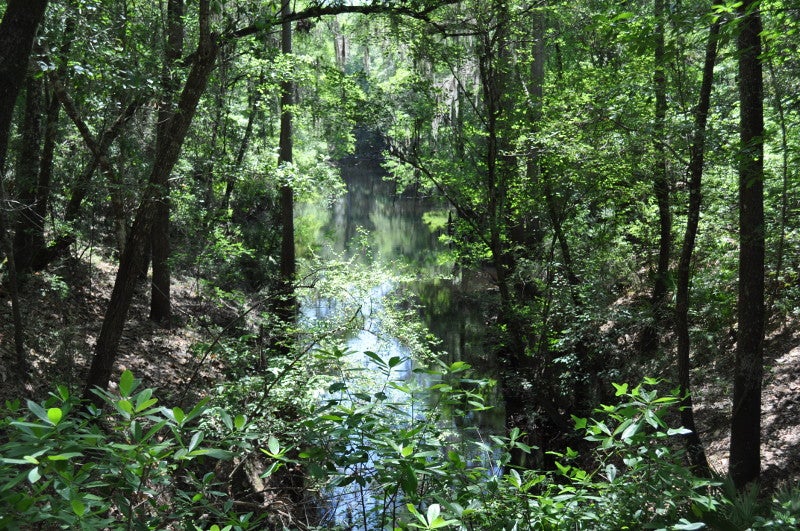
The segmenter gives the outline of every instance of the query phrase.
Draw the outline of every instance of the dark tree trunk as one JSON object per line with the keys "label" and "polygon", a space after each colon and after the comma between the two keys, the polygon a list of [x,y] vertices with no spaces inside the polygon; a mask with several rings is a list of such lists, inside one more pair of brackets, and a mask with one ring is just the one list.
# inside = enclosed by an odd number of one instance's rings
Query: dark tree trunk
{"label": "dark tree trunk", "polygon": [[167,125],[167,137],[169,141],[157,154],[152,170],[125,247],[120,263],[111,297],[96,344],[94,357],[83,393],[84,397],[98,407],[102,406],[102,400],[92,392],[94,388],[106,389],[117,354],[120,339],[144,257],[144,250],[153,228],[157,206],[162,192],[159,184],[167,179],[179,157],[182,146],[201,96],[204,92],[218,54],[218,44],[214,35],[209,32],[209,9],[208,0],[202,0],[200,7],[200,41],[193,57],[193,64],[183,88],[176,110],[171,116]]}
{"label": "dark tree trunk", "polygon": [[677,360],[681,393],[683,397],[681,413],[682,426],[692,431],[687,437],[688,451],[690,462],[698,475],[707,477],[712,474],[695,423],[691,390],[691,381],[690,342],[688,317],[689,301],[690,268],[699,222],[702,198],[701,187],[704,161],[705,135],[713,83],[714,66],[716,61],[720,22],[715,22],[710,28],[706,51],[699,101],[695,113],[694,122],[694,135],[691,148],[688,176],[689,202],[686,227],[677,272],[675,320],[676,334],[678,338],[677,353]]}
{"label": "dark tree trunk", "polygon": [[38,181],[40,170],[42,135],[43,95],[42,79],[36,72],[30,71],[26,83],[26,92],[23,123],[20,136],[22,141],[17,164],[16,181],[17,200],[20,205],[17,215],[14,238],[14,255],[17,272],[21,273],[30,269],[37,245],[42,246],[36,239],[37,233],[42,239],[44,219],[37,219],[36,208]]}
{"label": "dark tree trunk", "polygon": [[[157,188],[158,197],[155,208],[155,215],[150,242],[153,272],[152,273],[150,319],[166,327],[170,327],[171,315],[171,277],[169,265],[170,247],[170,187],[169,172],[160,174],[160,181],[153,183]],[[169,0],[167,7],[167,38],[162,78],[163,88],[161,107],[158,114],[159,125],[157,130],[156,153],[157,158],[160,150],[168,148],[171,141],[168,129],[175,94],[177,90],[174,68],[182,53],[183,47],[183,0]]]}
{"label": "dark tree trunk", "polygon": [[0,25],[0,169],[4,169],[13,112],[19,92],[25,80],[30,55],[34,38],[39,24],[43,17],[48,0],[8,0],[6,10]]}
{"label": "dark tree trunk", "polygon": [[655,50],[654,59],[655,67],[653,80],[655,97],[654,136],[655,165],[654,192],[658,206],[659,220],[659,251],[652,298],[652,302],[656,321],[663,321],[665,298],[668,291],[669,268],[672,245],[672,221],[670,205],[670,186],[667,168],[667,160],[665,148],[665,124],[667,108],[665,63],[666,59],[665,49],[664,10],[664,0],[655,0],[654,11],[656,25],[655,32]]}
{"label": "dark tree trunk", "polygon": [[741,489],[758,478],[760,471],[761,394],[763,366],[764,312],[764,279],[763,136],[764,132],[763,113],[763,87],[760,34],[762,27],[757,0],[746,0],[739,9],[741,19],[737,45],[739,57],[740,133],[741,150],[739,154],[739,227],[740,235],[738,308],[737,313],[738,326],[732,412],[729,472],[737,488]]}
{"label": "dark tree trunk", "polygon": [[[281,286],[279,290],[278,315],[285,326],[291,326],[295,320],[297,309],[296,297],[294,291],[294,285],[296,270],[294,230],[294,199],[292,186],[284,183],[280,191],[281,221],[281,247],[280,264]],[[289,80],[281,82],[280,123],[279,152],[279,164],[292,164],[293,158],[292,107],[294,103],[294,83]],[[281,34],[281,48],[283,54],[292,54],[292,29],[290,20],[283,20]],[[282,0],[281,17],[287,17],[291,12],[291,2],[287,0]]]}
{"label": "dark tree trunk", "polygon": [[8,144],[13,113],[17,98],[25,78],[33,42],[38,26],[43,17],[47,4],[47,0],[8,0],[3,18],[0,24],[0,240],[7,258],[8,283],[12,306],[12,316],[14,323],[15,351],[20,374],[25,374],[24,341],[22,314],[19,301],[13,245],[6,216],[8,198],[2,178],[5,173]]}

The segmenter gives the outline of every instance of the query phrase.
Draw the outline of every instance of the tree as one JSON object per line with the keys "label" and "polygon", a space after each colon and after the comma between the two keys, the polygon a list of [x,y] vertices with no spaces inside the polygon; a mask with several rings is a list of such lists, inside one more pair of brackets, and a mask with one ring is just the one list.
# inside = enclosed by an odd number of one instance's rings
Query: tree
{"label": "tree", "polygon": [[47,0],[9,0],[0,27],[0,238],[7,260],[9,292],[11,296],[14,330],[16,360],[21,369],[25,365],[23,325],[18,293],[18,286],[13,245],[9,232],[9,224],[6,213],[9,204],[3,180],[6,166],[6,160],[12,117],[17,98],[25,78],[34,38],[47,6]]}
{"label": "tree", "polygon": [[[294,194],[291,183],[286,182],[281,184],[280,193],[281,234],[280,271],[280,286],[278,293],[277,313],[284,326],[288,327],[293,324],[297,310],[294,292],[294,284],[296,272],[294,226]],[[294,82],[290,79],[286,79],[281,82],[280,111],[279,166],[291,166],[293,162],[293,135],[292,118],[294,102]],[[291,11],[291,0],[282,0],[281,9],[281,53],[288,56],[292,53],[292,24],[289,18]]]}
{"label": "tree", "polygon": [[[169,172],[163,172],[158,175],[161,180],[155,184],[158,188],[159,195],[150,240],[153,270],[152,274],[150,319],[169,328],[171,319],[170,274],[169,260],[170,254],[170,193]],[[156,159],[160,150],[168,149],[170,144],[168,125],[173,111],[173,101],[177,88],[175,69],[183,51],[183,40],[184,26],[183,22],[184,10],[183,0],[169,0],[167,5],[166,38],[162,77],[163,91],[159,108],[156,138]]]}
{"label": "tree", "polygon": [[702,196],[702,179],[705,150],[706,129],[709,111],[720,26],[720,21],[716,20],[711,24],[707,41],[700,94],[694,117],[694,133],[690,151],[690,160],[688,170],[689,204],[687,214],[687,222],[677,271],[675,317],[675,327],[678,338],[677,357],[680,390],[682,397],[681,420],[684,427],[691,431],[687,438],[689,458],[697,473],[706,476],[710,476],[710,468],[695,424],[691,385],[690,339],[688,314],[689,310],[690,269],[699,224]]}
{"label": "tree", "polygon": [[108,384],[120,339],[144,257],[145,248],[152,231],[157,208],[164,189],[159,185],[167,180],[176,163],[200,99],[203,94],[217,58],[219,47],[217,36],[210,30],[210,9],[209,0],[201,0],[199,14],[199,38],[197,48],[193,55],[192,67],[184,84],[176,109],[170,116],[166,125],[168,142],[159,150],[156,157],[121,258],[112,293],[95,348],[95,352],[82,396],[98,407],[102,407],[102,399],[92,391],[96,388],[105,389]]}
{"label": "tree", "polygon": [[764,309],[764,163],[763,76],[761,60],[761,36],[762,26],[758,0],[747,0],[737,9],[741,18],[737,40],[740,113],[739,190],[739,275],[737,317],[738,324],[731,427],[729,472],[737,488],[741,489],[758,478],[760,471],[761,388],[763,371]]}

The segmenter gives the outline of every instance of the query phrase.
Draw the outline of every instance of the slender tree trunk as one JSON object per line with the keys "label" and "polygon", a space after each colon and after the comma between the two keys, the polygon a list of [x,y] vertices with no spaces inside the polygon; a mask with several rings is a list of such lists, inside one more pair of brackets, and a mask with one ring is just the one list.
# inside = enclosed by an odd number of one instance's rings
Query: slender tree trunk
{"label": "slender tree trunk", "polygon": [[655,30],[655,68],[653,81],[656,104],[653,130],[655,159],[654,192],[658,206],[659,218],[659,251],[652,300],[656,321],[662,321],[665,314],[665,299],[668,289],[670,259],[672,248],[672,220],[670,204],[670,186],[667,168],[667,158],[665,148],[665,125],[667,108],[665,64],[666,60],[665,45],[664,0],[654,0]]}
{"label": "slender tree trunk", "polygon": [[[285,326],[291,326],[296,319],[297,305],[294,290],[294,284],[296,271],[294,229],[294,201],[293,188],[287,183],[281,186],[280,195],[281,217],[281,252],[280,261],[281,287],[279,291],[278,314]],[[293,141],[292,120],[294,100],[294,83],[290,80],[286,80],[281,83],[280,119],[279,154],[278,164],[292,165],[293,160]],[[292,33],[291,22],[287,19],[282,22],[281,35],[281,48],[283,54],[292,54]],[[281,17],[288,17],[291,13],[291,2],[287,0],[282,0]]]}
{"label": "slender tree trunk", "polygon": [[782,160],[781,173],[782,183],[779,225],[780,229],[778,245],[776,252],[776,261],[774,277],[774,289],[770,291],[772,300],[779,295],[783,285],[782,277],[783,273],[786,238],[786,228],[788,217],[788,201],[790,177],[788,135],[785,111],[783,103],[783,91],[777,79],[772,59],[769,56],[767,64],[774,95],[775,107],[778,113],[779,126],[781,131],[781,148]]}
{"label": "slender tree trunk", "polygon": [[[155,209],[155,217],[152,229],[150,243],[153,270],[152,274],[150,319],[166,327],[170,327],[171,315],[171,275],[169,266],[170,246],[170,195],[169,172],[161,174],[159,182],[154,183],[158,188],[158,197]],[[167,136],[170,132],[168,128],[172,111],[174,96],[177,91],[175,72],[173,70],[183,51],[183,0],[169,0],[167,6],[167,39],[162,78],[163,82],[162,102],[158,115],[156,149],[157,157],[160,150],[167,149],[171,141]]]}
{"label": "slender tree trunk", "polygon": [[151,233],[156,214],[156,208],[163,191],[159,184],[167,179],[179,157],[181,149],[201,97],[205,90],[217,57],[219,46],[209,28],[209,0],[200,0],[200,40],[190,72],[185,83],[175,112],[170,116],[167,126],[167,137],[169,141],[157,154],[150,176],[129,235],[125,250],[122,255],[110,301],[105,314],[102,327],[96,344],[94,357],[83,393],[83,397],[98,407],[102,407],[102,399],[93,393],[93,388],[106,389],[117,354],[120,339],[144,257],[144,250]]}
{"label": "slender tree trunk", "polygon": [[764,209],[763,137],[764,133],[763,112],[763,85],[760,35],[762,28],[758,0],[745,0],[739,9],[741,19],[737,47],[739,56],[740,134],[741,150],[739,154],[739,226],[740,235],[738,308],[737,313],[738,326],[732,412],[729,473],[738,489],[758,479],[761,464],[760,443],[764,324]]}
{"label": "slender tree trunk", "polygon": [[690,461],[696,473],[702,476],[710,476],[710,469],[695,423],[691,390],[691,375],[689,323],[688,319],[690,276],[691,264],[699,222],[702,198],[701,187],[704,161],[705,135],[713,83],[713,73],[717,55],[717,47],[720,25],[719,20],[710,27],[699,99],[694,118],[694,136],[692,141],[688,174],[689,203],[686,227],[677,272],[675,319],[676,334],[678,338],[677,355],[680,388],[682,397],[681,420],[683,426],[692,431],[687,437],[688,452]]}

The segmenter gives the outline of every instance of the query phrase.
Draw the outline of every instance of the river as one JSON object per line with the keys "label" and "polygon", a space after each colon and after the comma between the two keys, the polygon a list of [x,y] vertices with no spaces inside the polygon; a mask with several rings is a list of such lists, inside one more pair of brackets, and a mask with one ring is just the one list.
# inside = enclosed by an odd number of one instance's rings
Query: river
{"label": "river", "polygon": [[[453,265],[447,258],[447,247],[440,237],[447,229],[447,207],[443,202],[419,195],[398,193],[393,182],[385,180],[386,173],[376,158],[359,156],[343,161],[340,167],[347,193],[330,206],[318,228],[318,253],[333,260],[352,259],[367,271],[386,267],[403,270],[403,281],[382,278],[378,275],[367,289],[355,295],[347,288],[347,297],[364,298],[359,303],[362,326],[345,337],[349,364],[363,367],[365,374],[379,373],[381,368],[378,358],[391,368],[387,378],[399,382],[406,381],[420,389],[435,384],[437,376],[413,370],[421,364],[415,351],[420,348],[419,339],[404,335],[403,326],[389,326],[383,313],[384,306],[401,300],[407,311],[406,317],[432,334],[433,343],[432,352],[446,364],[465,361],[475,369],[477,378],[496,378],[495,361],[483,352],[485,312],[475,295],[476,287],[461,274],[454,274]],[[489,434],[501,434],[504,430],[504,411],[495,391],[489,398],[492,410],[465,415],[446,415],[438,423],[445,423],[449,439],[461,441],[486,438]],[[369,490],[353,485],[328,491],[327,520],[355,529],[364,529],[352,515],[386,502],[375,498]],[[405,403],[398,411],[398,424],[409,411],[425,411],[424,407],[408,401],[431,399],[397,391],[403,385],[387,386],[386,381],[378,377],[364,379],[359,383],[374,381],[376,388],[367,390],[367,394],[388,392],[388,402]],[[327,319],[342,302],[328,297],[304,300],[303,317],[311,322]],[[319,207],[306,207],[305,214],[320,219]],[[321,395],[320,401],[330,399],[330,395]],[[375,353],[376,358],[363,352]]]}

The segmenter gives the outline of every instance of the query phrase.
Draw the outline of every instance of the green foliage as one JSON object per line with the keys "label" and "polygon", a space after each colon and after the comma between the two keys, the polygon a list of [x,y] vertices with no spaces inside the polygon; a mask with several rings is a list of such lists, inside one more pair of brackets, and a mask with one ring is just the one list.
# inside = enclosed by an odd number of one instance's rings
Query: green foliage
{"label": "green foliage", "polygon": [[126,370],[118,382],[119,395],[101,391],[107,413],[89,411],[61,385],[44,403],[28,401],[24,409],[19,403],[7,404],[2,419],[3,442],[0,446],[0,527],[11,530],[53,525],[75,529],[160,529],[176,526],[186,529],[214,524],[234,524],[233,529],[246,529],[255,523],[250,514],[237,515],[220,479],[214,471],[214,465],[250,448],[252,443],[244,417],[232,418],[226,411],[209,409],[204,400],[187,412],[178,407],[160,407],[151,389],[138,390],[139,382]]}

